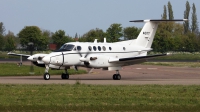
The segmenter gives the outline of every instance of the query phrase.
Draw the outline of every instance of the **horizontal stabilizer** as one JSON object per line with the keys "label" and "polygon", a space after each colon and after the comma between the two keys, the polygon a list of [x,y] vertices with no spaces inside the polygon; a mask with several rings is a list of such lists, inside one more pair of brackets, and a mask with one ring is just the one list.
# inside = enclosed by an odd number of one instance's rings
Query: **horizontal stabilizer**
{"label": "horizontal stabilizer", "polygon": [[134,20],[129,22],[168,22],[173,21],[171,22],[176,21],[187,21],[189,19],[176,19],[170,20],[156,19],[148,19],[144,20]]}

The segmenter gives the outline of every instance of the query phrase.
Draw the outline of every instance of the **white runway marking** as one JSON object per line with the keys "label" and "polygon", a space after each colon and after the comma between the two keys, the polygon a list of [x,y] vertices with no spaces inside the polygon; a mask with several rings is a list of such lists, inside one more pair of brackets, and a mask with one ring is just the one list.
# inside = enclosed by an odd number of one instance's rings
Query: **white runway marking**
{"label": "white runway marking", "polygon": [[146,68],[149,69],[158,69],[156,68]]}
{"label": "white runway marking", "polygon": [[144,69],[155,70],[159,68],[132,68],[135,69],[139,69],[137,70]]}

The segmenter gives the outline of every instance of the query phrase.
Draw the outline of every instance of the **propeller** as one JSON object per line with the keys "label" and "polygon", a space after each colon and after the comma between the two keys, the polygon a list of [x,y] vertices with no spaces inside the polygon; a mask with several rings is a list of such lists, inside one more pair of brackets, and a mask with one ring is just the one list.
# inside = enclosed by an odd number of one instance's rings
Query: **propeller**
{"label": "propeller", "polygon": [[81,61],[75,65],[74,64],[74,69],[78,71],[78,69],[77,65],[78,65],[83,62],[85,66],[85,67],[90,68],[89,72],[91,69],[89,61],[94,60],[98,59],[96,58],[98,57],[93,57],[87,58],[90,53],[88,50],[84,56],[82,55],[84,54],[81,54],[80,50],[77,50],[78,53],[80,57],[79,60]]}
{"label": "propeller", "polygon": [[44,58],[40,56],[38,58],[39,62],[40,61]]}
{"label": "propeller", "polygon": [[85,56],[84,57],[78,49],[77,51],[80,57],[79,61],[80,59],[80,62],[79,62],[75,65],[73,67],[77,72],[78,70],[77,64],[78,65],[80,65],[80,63],[84,62],[84,64],[88,69],[89,67],[89,63],[87,59],[86,59],[89,53],[89,51],[87,52]]}
{"label": "propeller", "polygon": [[84,64],[87,68],[91,68],[88,66],[90,65],[89,61],[91,61],[86,57],[90,54],[89,50],[88,53],[87,51],[84,57],[80,52],[79,50],[78,52],[80,56],[80,59],[78,59],[82,62],[84,62]]}
{"label": "propeller", "polygon": [[77,53],[79,54],[80,58],[79,57],[80,62],[79,62],[73,66],[75,70],[79,71],[78,70],[78,69],[77,65],[81,65],[82,61],[83,62],[86,68],[91,69],[87,71],[89,72],[89,74],[92,68],[90,65],[90,61],[98,59],[96,58],[98,57],[93,57],[87,58],[88,56],[91,52],[90,53],[91,49],[92,48],[88,47],[89,48],[85,55],[83,57],[83,53],[82,55],[80,51],[81,51],[81,46],[77,46],[76,49]]}

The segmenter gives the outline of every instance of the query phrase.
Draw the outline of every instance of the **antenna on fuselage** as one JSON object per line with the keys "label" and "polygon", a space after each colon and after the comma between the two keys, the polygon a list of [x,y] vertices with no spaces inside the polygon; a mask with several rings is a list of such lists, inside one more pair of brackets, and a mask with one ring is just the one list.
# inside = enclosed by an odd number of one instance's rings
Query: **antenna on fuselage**
{"label": "antenna on fuselage", "polygon": [[104,38],[104,43],[106,43],[106,38]]}
{"label": "antenna on fuselage", "polygon": [[94,42],[94,43],[98,43],[97,42],[98,39],[95,39]]}

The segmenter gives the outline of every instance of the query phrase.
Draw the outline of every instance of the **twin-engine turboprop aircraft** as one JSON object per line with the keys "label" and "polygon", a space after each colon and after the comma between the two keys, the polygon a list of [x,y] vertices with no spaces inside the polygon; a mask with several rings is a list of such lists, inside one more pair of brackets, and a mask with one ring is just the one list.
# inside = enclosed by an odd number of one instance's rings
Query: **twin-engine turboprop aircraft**
{"label": "twin-engine turboprop aircraft", "polygon": [[65,43],[60,49],[49,54],[35,54],[31,56],[22,54],[8,53],[9,55],[13,55],[24,56],[28,57],[28,60],[32,61],[36,66],[45,67],[44,80],[49,80],[50,79],[49,68],[56,69],[63,69],[66,71],[61,76],[62,79],[68,79],[69,75],[67,71],[72,65],[77,71],[79,66],[85,67],[88,68],[101,68],[104,70],[108,70],[110,71],[115,70],[116,74],[113,75],[113,79],[116,80],[120,80],[121,78],[119,71],[123,66],[126,66],[141,63],[146,61],[146,59],[161,56],[165,56],[169,54],[149,55],[147,55],[147,52],[152,50],[151,46],[157,29],[158,25],[161,22],[176,21],[187,21],[187,19],[165,20],[158,20],[152,19],[150,20],[141,20],[129,21],[132,22],[145,22],[145,24],[143,28],[137,38],[137,39],[130,40],[117,42],[113,43],[107,43],[105,37],[103,43],[97,42],[97,38],[93,43],[89,42],[73,42]]}

